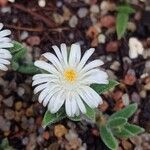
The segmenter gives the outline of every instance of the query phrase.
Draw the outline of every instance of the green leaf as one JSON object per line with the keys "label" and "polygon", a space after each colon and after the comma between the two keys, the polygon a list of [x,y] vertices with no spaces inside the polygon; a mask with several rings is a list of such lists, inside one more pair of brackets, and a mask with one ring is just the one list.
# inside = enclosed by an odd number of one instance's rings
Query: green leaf
{"label": "green leaf", "polygon": [[135,13],[135,10],[129,5],[122,5],[117,7],[117,11],[120,13],[130,14]]}
{"label": "green leaf", "polygon": [[71,117],[67,116],[67,118],[73,121],[81,121],[81,117],[79,116]]}
{"label": "green leaf", "polygon": [[118,117],[119,118],[115,118],[111,120],[108,120],[107,125],[111,128],[117,128],[118,126],[122,126],[126,124],[127,123],[127,119],[126,118]]}
{"label": "green leaf", "polygon": [[61,108],[61,110],[54,114],[53,114],[48,111],[46,111],[46,112],[43,119],[42,126],[45,128],[47,126],[57,122],[65,118],[66,116],[65,111],[64,113],[64,109],[62,110]]}
{"label": "green leaf", "polygon": [[127,123],[125,126],[125,130],[126,129],[132,133],[134,135],[140,134],[140,133],[144,132],[144,129],[139,126]]}
{"label": "green leaf", "polygon": [[113,150],[117,150],[118,146],[118,143],[116,139],[113,135],[110,129],[108,128],[106,128],[108,127],[104,125],[100,127],[100,135],[102,140],[109,149]]}
{"label": "green leaf", "polygon": [[117,35],[118,39],[121,39],[124,35],[126,31],[127,26],[129,17],[129,14],[123,13],[118,13],[117,16],[116,23],[116,27]]}
{"label": "green leaf", "polygon": [[119,111],[115,113],[110,116],[109,120],[113,120],[112,119],[120,117],[127,118],[131,117],[135,112],[137,109],[137,104],[135,103],[133,104],[131,104]]}
{"label": "green leaf", "polygon": [[94,122],[95,122],[96,117],[96,113],[95,109],[91,108],[86,104],[85,105],[86,109],[86,113],[84,114],[85,116],[86,117]]}
{"label": "green leaf", "polygon": [[92,84],[91,87],[93,89],[99,94],[109,91],[109,90],[114,88],[115,86],[119,84],[117,81],[113,80],[109,80],[109,84]]}
{"label": "green leaf", "polygon": [[14,54],[20,51],[27,51],[27,49],[20,43],[16,41],[13,41],[13,44],[14,46],[8,50],[13,54]]}
{"label": "green leaf", "polygon": [[117,129],[119,130],[114,130],[113,132],[116,137],[121,138],[129,138],[134,136],[130,131],[123,127],[124,128]]}

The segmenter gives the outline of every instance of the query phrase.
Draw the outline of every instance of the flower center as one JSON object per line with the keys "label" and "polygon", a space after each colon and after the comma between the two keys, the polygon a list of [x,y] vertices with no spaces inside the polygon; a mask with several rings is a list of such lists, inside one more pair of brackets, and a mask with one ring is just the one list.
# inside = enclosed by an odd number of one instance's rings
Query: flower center
{"label": "flower center", "polygon": [[77,77],[77,72],[75,70],[71,69],[66,69],[64,72],[64,77],[67,81],[72,82],[76,81]]}

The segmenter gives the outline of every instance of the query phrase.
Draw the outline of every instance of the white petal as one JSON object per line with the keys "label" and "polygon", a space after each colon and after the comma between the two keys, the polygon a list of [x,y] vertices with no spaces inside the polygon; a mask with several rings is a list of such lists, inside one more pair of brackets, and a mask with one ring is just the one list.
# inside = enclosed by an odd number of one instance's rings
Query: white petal
{"label": "white petal", "polygon": [[62,106],[64,103],[66,97],[64,95],[64,91],[63,90],[61,91],[57,94],[53,108],[51,110],[52,113],[56,113]]}
{"label": "white petal", "polygon": [[68,66],[68,60],[67,49],[66,44],[62,43],[61,46],[61,51],[63,58],[63,60],[66,66]]}
{"label": "white petal", "polygon": [[77,68],[79,70],[83,69],[82,68],[85,64],[91,55],[94,53],[95,49],[93,48],[91,48],[85,52]]}
{"label": "white petal", "polygon": [[0,64],[9,65],[10,63],[8,60],[0,58]]}
{"label": "white petal", "polygon": [[4,38],[0,38],[0,43],[3,42],[9,42],[7,43],[11,42],[11,39],[7,37],[2,37]]}
{"label": "white petal", "polygon": [[3,24],[1,22],[0,25],[0,31],[3,27]]}
{"label": "white petal", "polygon": [[[43,101],[43,106],[45,107],[48,103],[49,102],[50,102],[52,96],[56,94],[54,93],[56,93],[61,90],[60,89],[56,84],[56,87],[53,85],[54,86],[52,90],[51,89],[48,95],[47,95]],[[51,104],[49,104],[48,107],[51,107],[49,105]]]}
{"label": "white petal", "polygon": [[0,48],[9,48],[13,47],[13,44],[11,43],[1,43],[0,46]]}
{"label": "white petal", "polygon": [[75,66],[76,63],[77,65],[80,61],[81,57],[81,48],[79,44],[72,44],[71,47],[69,59],[69,65],[71,66]]}
{"label": "white petal", "polygon": [[98,94],[91,88],[87,86],[85,86],[82,88],[83,90],[87,95],[93,102],[94,104],[95,102],[95,107],[99,106],[98,105],[103,103],[102,99],[99,94]]}
{"label": "white petal", "polygon": [[36,86],[35,85],[47,82],[51,81],[50,80],[49,78],[41,78],[43,79],[34,80],[32,84],[32,86]]}
{"label": "white petal", "polygon": [[0,65],[0,70],[7,71],[8,69],[5,65],[1,64]]}
{"label": "white petal", "polygon": [[86,109],[84,104],[79,95],[76,94],[76,103],[77,103],[80,110],[84,115],[86,113]]}
{"label": "white petal", "polygon": [[76,100],[74,96],[72,96],[71,105],[72,115],[74,116],[77,112],[77,108],[78,106]]}
{"label": "white petal", "polygon": [[78,94],[79,94],[82,99],[89,107],[94,108],[96,107],[95,103],[93,103],[93,101],[88,97],[89,96],[85,93],[86,92],[81,89],[77,89]]}
{"label": "white petal", "polygon": [[0,31],[0,37],[4,37],[10,35],[11,33],[11,31],[6,29],[7,30],[4,30]]}
{"label": "white petal", "polygon": [[46,83],[44,84],[42,84],[38,86],[34,89],[34,94],[36,94],[47,87],[49,85]]}
{"label": "white petal", "polygon": [[55,77],[56,77],[56,76],[52,74],[48,74],[42,73],[44,74],[37,74],[33,76],[32,80],[37,80],[38,79],[52,77],[50,78]]}
{"label": "white petal", "polygon": [[49,93],[51,91],[49,87],[47,88],[45,88],[39,95],[38,100],[41,104],[45,98]]}
{"label": "white petal", "polygon": [[61,63],[63,60],[63,58],[59,48],[55,45],[52,46],[52,47],[54,50],[57,56]]}
{"label": "white petal", "polygon": [[37,61],[36,60],[34,64],[37,68],[38,67],[42,69],[54,74],[58,74],[59,73],[55,68],[55,67],[48,63],[44,61],[38,60]]}
{"label": "white petal", "polygon": [[56,93],[52,95],[50,99],[49,98],[48,110],[52,113],[53,113],[52,110],[52,109],[54,106],[54,104],[58,93],[58,91],[56,95]]}
{"label": "white petal", "polygon": [[66,96],[65,107],[66,113],[70,118],[72,116],[71,105],[71,100],[70,102],[71,98],[70,100],[70,94],[69,92]]}
{"label": "white petal", "polygon": [[81,71],[81,73],[84,73],[92,69],[100,66],[104,64],[101,60],[97,59],[97,60],[92,61],[86,65],[85,66]]}
{"label": "white petal", "polygon": [[42,55],[49,60],[56,68],[57,70],[63,72],[63,69],[61,64],[57,57],[53,54],[49,52],[45,53]]}

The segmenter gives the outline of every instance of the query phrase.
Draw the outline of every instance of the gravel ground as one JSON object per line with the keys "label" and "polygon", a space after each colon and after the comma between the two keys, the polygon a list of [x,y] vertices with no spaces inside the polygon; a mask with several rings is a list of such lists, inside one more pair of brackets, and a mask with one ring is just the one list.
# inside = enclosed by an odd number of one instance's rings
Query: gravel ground
{"label": "gravel ground", "polygon": [[[104,67],[109,75],[110,78],[119,81],[121,84],[112,91],[102,95],[104,103],[100,108],[103,112],[110,114],[119,110],[130,103],[134,102],[138,103],[139,108],[135,115],[131,118],[131,122],[139,125],[145,128],[146,132],[132,139],[126,140],[120,140],[120,145],[119,150],[150,150],[150,78],[150,4],[143,0],[130,0],[137,12],[129,18],[128,31],[124,38],[118,41],[115,31],[115,25],[116,21],[115,14],[116,5],[120,3],[121,0],[102,1],[98,0],[84,0],[80,1],[76,0],[66,0],[46,1],[45,7],[41,7],[44,3],[33,0],[29,2],[28,0],[18,0],[14,3],[8,2],[5,0],[0,0],[0,22],[4,23],[5,27],[10,29],[12,32],[12,39],[13,39],[22,43],[28,48],[27,59],[29,61],[37,60],[41,54],[47,51],[52,51],[51,45],[58,45],[64,42],[70,46],[73,42],[78,42],[81,44],[83,51],[91,47],[95,47],[96,51],[93,58],[100,58],[105,62]],[[10,145],[17,150],[64,150],[107,150],[107,148],[100,139],[98,131],[95,125],[84,122],[78,123],[72,122],[68,120],[64,120],[59,123],[55,124],[49,128],[43,129],[41,126],[42,116],[44,115],[45,109],[37,100],[37,96],[33,96],[33,90],[31,87],[31,76],[18,73],[11,70],[11,67],[8,72],[0,72],[0,143],[4,138],[8,138]],[[131,37],[137,37],[142,44],[144,48],[143,54],[134,59],[130,58],[128,42]]]}

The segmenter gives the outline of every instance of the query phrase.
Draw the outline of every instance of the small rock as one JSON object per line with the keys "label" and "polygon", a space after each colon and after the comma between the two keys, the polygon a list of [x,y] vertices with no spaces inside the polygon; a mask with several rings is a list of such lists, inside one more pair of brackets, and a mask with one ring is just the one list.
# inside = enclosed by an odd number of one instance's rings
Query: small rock
{"label": "small rock", "polygon": [[118,61],[114,61],[110,67],[112,70],[117,71],[119,70],[120,64]]}
{"label": "small rock", "polygon": [[123,141],[121,142],[124,149],[125,150],[133,150],[133,146],[132,145],[129,141],[125,140],[121,140]]}
{"label": "small rock", "polygon": [[136,27],[135,23],[131,22],[128,22],[128,24],[127,29],[132,32],[136,31]]}
{"label": "small rock", "polygon": [[118,42],[116,41],[109,41],[111,42],[107,43],[106,47],[106,51],[109,52],[117,52],[118,50]]}
{"label": "small rock", "polygon": [[107,102],[106,101],[102,101],[104,102],[99,106],[100,110],[100,111],[105,112],[108,108],[109,106]]}
{"label": "small rock", "polygon": [[46,140],[48,140],[50,136],[48,131],[45,131],[43,134],[43,138]]}
{"label": "small rock", "polygon": [[26,90],[22,87],[18,87],[17,92],[17,94],[21,97],[24,95],[25,91]]}
{"label": "small rock", "polygon": [[8,107],[12,107],[14,103],[14,98],[15,97],[12,96],[8,97],[8,98],[3,100],[3,103]]}
{"label": "small rock", "polygon": [[19,111],[22,107],[22,103],[23,102],[19,101],[15,103],[15,110]]}
{"label": "small rock", "polygon": [[124,81],[125,84],[128,85],[132,85],[136,82],[136,78],[135,75],[127,73],[125,76]]}
{"label": "small rock", "polygon": [[27,31],[23,31],[20,36],[21,41],[22,40],[26,40],[24,39],[28,38],[29,34]]}
{"label": "small rock", "polygon": [[115,17],[114,16],[106,15],[107,16],[103,16],[100,20],[102,27],[111,28],[115,26]]}
{"label": "small rock", "polygon": [[124,105],[124,106],[128,106],[130,102],[129,97],[129,95],[128,94],[124,94],[122,97],[122,101]]}
{"label": "small rock", "polygon": [[69,21],[69,23],[70,27],[75,28],[78,23],[78,19],[74,14]]}
{"label": "small rock", "polygon": [[131,96],[131,100],[136,103],[140,104],[140,97],[138,93],[134,92],[133,92]]}
{"label": "small rock", "polygon": [[27,39],[27,43],[31,45],[32,46],[39,45],[41,41],[39,37],[40,36],[32,36]]}
{"label": "small rock", "polygon": [[103,34],[99,34],[98,37],[98,42],[104,44],[106,41],[106,36]]}
{"label": "small rock", "polygon": [[2,7],[1,10],[2,13],[11,13],[11,7]]}
{"label": "small rock", "polygon": [[22,143],[23,145],[27,145],[29,141],[28,137],[26,137],[22,139]]}
{"label": "small rock", "polygon": [[116,90],[118,91],[113,92],[112,97],[115,101],[117,101],[122,98],[123,94],[124,93],[120,90]]}
{"label": "small rock", "polygon": [[33,116],[33,107],[32,106],[28,108],[27,108],[26,112],[26,116],[29,117]]}
{"label": "small rock", "polygon": [[45,7],[46,5],[46,1],[44,0],[38,0],[38,5],[41,7]]}
{"label": "small rock", "polygon": [[10,109],[5,109],[4,115],[6,118],[6,119],[10,120],[14,119],[15,115],[14,111]]}
{"label": "small rock", "polygon": [[139,91],[141,92],[139,93],[142,98],[146,98],[147,95],[145,90],[141,90],[143,91]]}
{"label": "small rock", "polygon": [[99,9],[98,5],[92,5],[90,8],[90,12],[92,13],[96,13],[94,14],[99,13],[100,10]]}
{"label": "small rock", "polygon": [[55,126],[54,129],[54,133],[57,138],[59,138],[63,136],[67,133],[67,130],[63,125],[59,124]]}
{"label": "small rock", "polygon": [[87,14],[88,13],[88,9],[86,8],[80,8],[77,13],[80,18],[84,18]]}

